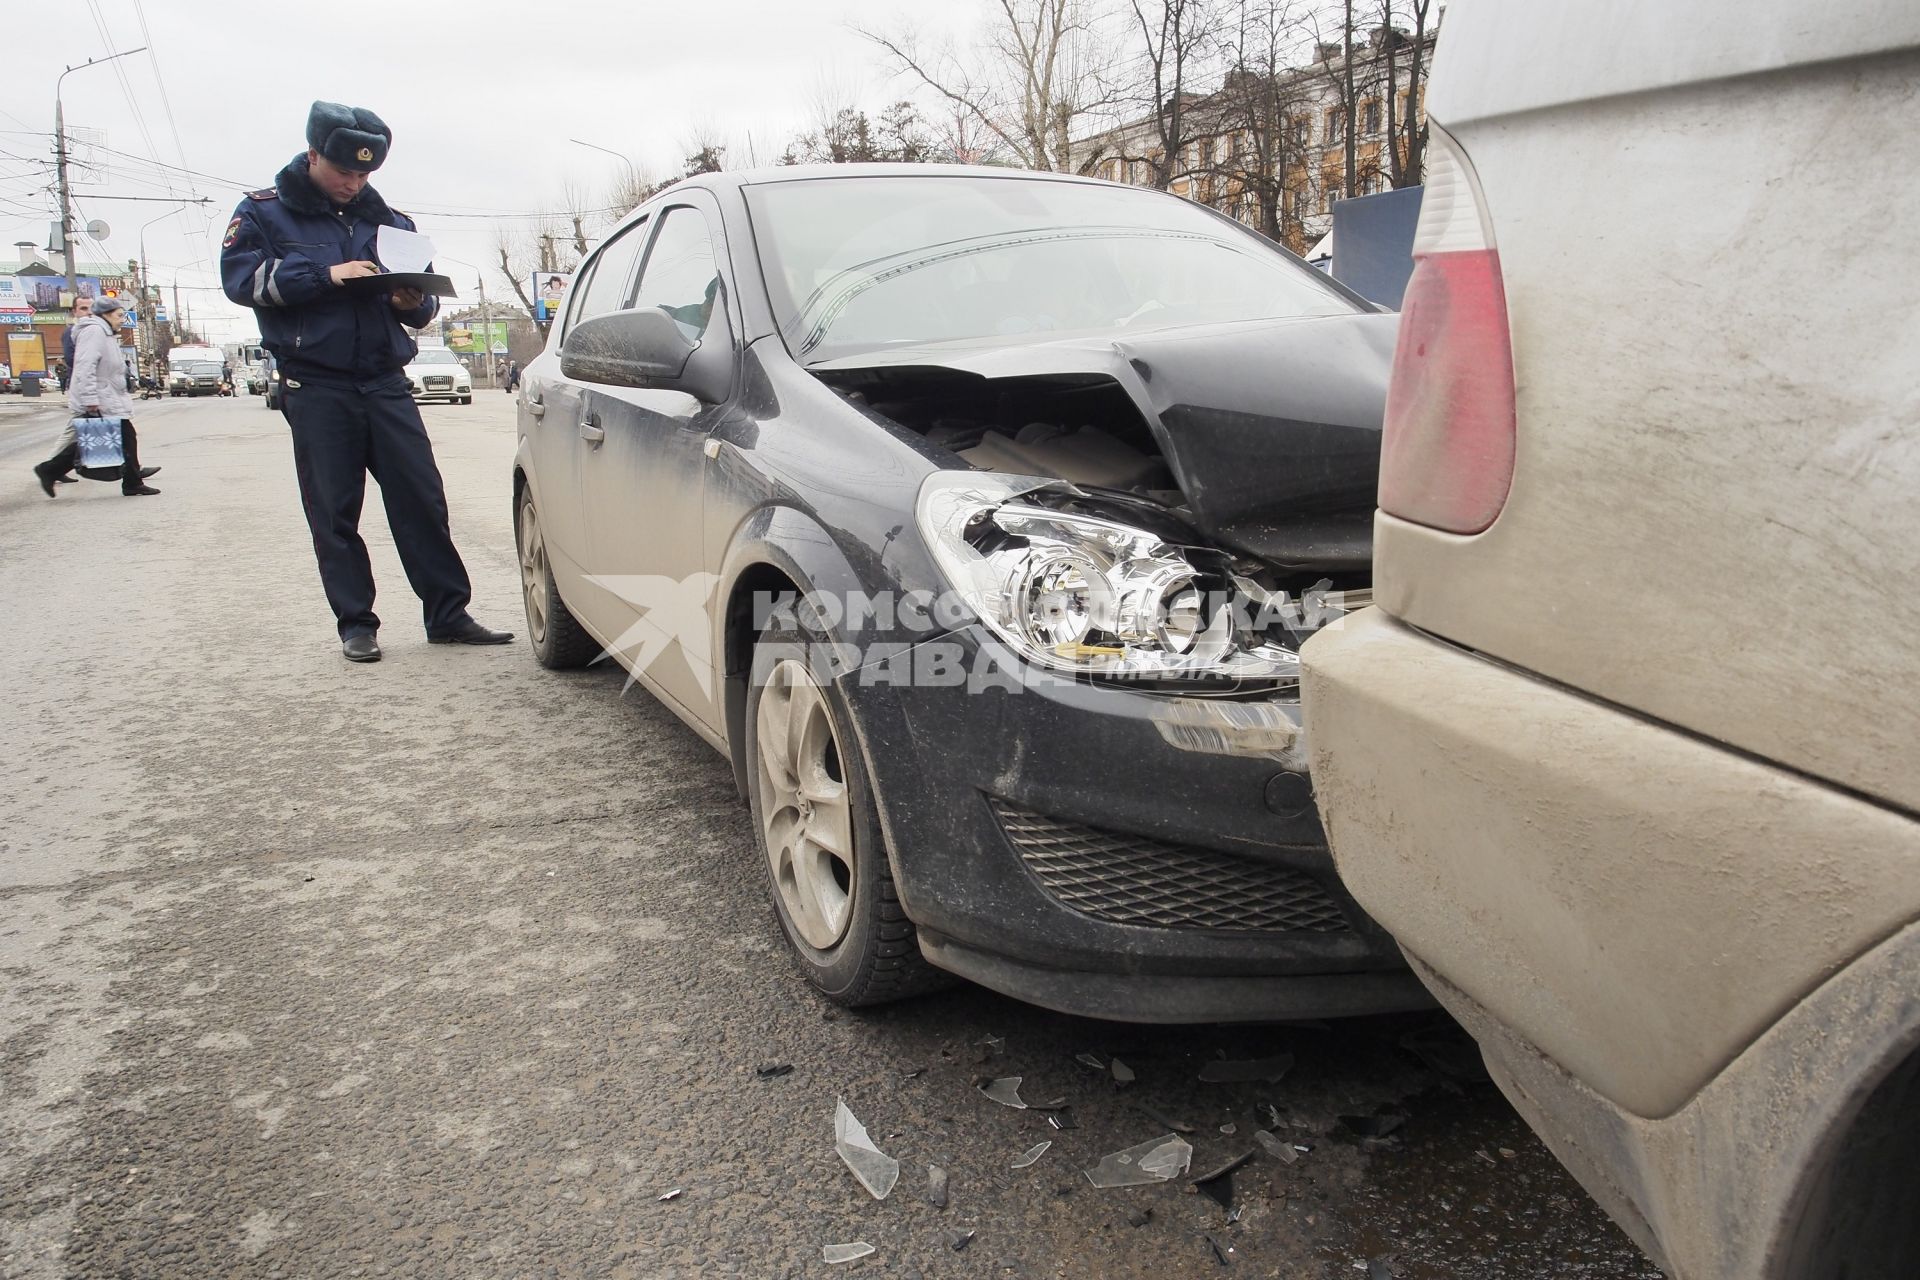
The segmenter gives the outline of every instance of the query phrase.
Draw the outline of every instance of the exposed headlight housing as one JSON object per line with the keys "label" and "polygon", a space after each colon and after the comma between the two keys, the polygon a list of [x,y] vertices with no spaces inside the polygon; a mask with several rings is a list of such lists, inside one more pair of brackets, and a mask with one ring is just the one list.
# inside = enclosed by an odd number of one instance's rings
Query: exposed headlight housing
{"label": "exposed headlight housing", "polygon": [[1026,499],[1037,491],[1078,492],[1058,481],[972,472],[938,472],[924,482],[916,504],[919,528],[948,583],[987,628],[1028,661],[1053,671],[1150,681],[1296,681],[1299,656],[1253,622],[1260,602],[1249,599],[1225,552],[1175,543],[1158,533],[1110,518],[1054,509]]}

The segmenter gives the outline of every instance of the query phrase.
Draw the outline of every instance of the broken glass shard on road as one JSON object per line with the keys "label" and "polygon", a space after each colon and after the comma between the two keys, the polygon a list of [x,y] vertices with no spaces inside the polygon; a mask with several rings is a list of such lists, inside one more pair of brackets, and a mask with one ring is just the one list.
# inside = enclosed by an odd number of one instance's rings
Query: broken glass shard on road
{"label": "broken glass shard on road", "polygon": [[1291,1165],[1298,1160],[1299,1154],[1292,1144],[1285,1142],[1266,1130],[1258,1130],[1253,1135],[1256,1142],[1266,1153],[1284,1164]]}
{"label": "broken glass shard on road", "polygon": [[1027,1109],[1028,1105],[1018,1095],[1024,1077],[1009,1077],[992,1080],[976,1087],[984,1096],[1006,1107],[1017,1109]]}
{"label": "broken glass shard on road", "polygon": [[1030,1148],[1014,1161],[1011,1166],[1014,1169],[1022,1169],[1030,1166],[1040,1159],[1053,1143],[1049,1140],[1040,1143]]}
{"label": "broken glass shard on road", "polygon": [[1094,1168],[1082,1170],[1091,1184],[1101,1188],[1123,1187],[1169,1181],[1185,1173],[1190,1164],[1194,1148],[1178,1135],[1169,1134],[1103,1157]]}
{"label": "broken glass shard on road", "polygon": [[883,1153],[874,1145],[866,1129],[839,1099],[836,1104],[835,1123],[835,1144],[837,1152],[863,1186],[877,1199],[884,1200],[898,1181],[900,1169],[899,1162]]}

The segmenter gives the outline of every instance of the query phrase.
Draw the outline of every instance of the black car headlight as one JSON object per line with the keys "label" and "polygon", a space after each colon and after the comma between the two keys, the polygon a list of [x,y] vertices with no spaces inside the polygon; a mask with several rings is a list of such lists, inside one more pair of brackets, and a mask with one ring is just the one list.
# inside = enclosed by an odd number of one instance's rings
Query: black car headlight
{"label": "black car headlight", "polygon": [[917,523],[948,585],[987,628],[1031,663],[1056,671],[1153,681],[1294,681],[1298,675],[1298,654],[1275,640],[1258,615],[1264,604],[1247,597],[1224,552],[1175,542],[1160,533],[1106,516],[1054,509],[1034,500],[1041,491],[1072,492],[1072,487],[1044,479],[972,472],[939,472],[926,479],[917,501]]}

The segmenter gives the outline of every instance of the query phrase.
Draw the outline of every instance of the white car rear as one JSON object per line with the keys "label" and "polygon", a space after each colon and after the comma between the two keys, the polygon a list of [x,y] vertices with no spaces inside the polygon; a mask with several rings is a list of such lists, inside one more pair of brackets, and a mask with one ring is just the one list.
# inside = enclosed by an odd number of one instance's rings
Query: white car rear
{"label": "white car rear", "polygon": [[1920,377],[1920,136],[1909,127],[1920,79],[1920,9],[1910,0],[1699,0],[1687,5],[1455,0],[1435,63],[1428,182],[1387,406],[1375,546],[1375,607],[1304,646],[1306,719],[1316,791],[1342,878],[1478,1040],[1504,1090],[1590,1191],[1677,1280],[1772,1280],[1920,1275],[1920,607]]}

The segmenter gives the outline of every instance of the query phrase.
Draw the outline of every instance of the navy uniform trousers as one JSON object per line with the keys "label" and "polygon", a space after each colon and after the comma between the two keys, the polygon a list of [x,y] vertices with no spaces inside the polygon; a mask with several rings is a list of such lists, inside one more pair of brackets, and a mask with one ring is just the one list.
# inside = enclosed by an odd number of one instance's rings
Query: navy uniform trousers
{"label": "navy uniform trousers", "polygon": [[421,600],[428,636],[443,635],[465,622],[471,595],[470,579],[451,537],[445,492],[428,437],[404,375],[396,371],[367,382],[319,380],[301,374],[283,381],[282,407],[291,429],[298,483],[327,599],[335,613],[341,638],[375,632],[381,623],[373,610],[375,588],[367,548],[358,531],[368,473],[379,483],[391,533],[410,584]]}

